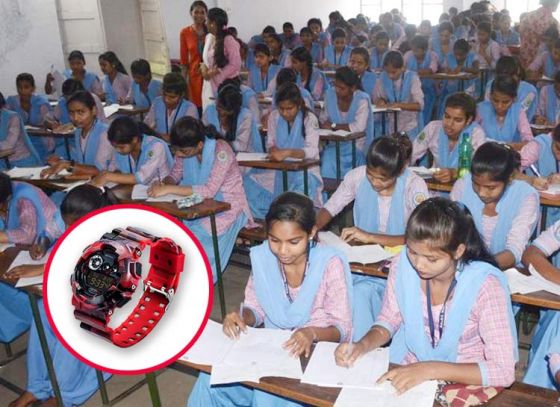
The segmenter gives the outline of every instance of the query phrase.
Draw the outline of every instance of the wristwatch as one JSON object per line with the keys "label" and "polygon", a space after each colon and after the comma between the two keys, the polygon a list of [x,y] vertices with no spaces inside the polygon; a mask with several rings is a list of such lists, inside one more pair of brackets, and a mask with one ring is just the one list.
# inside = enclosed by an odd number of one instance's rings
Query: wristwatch
{"label": "wristwatch", "polygon": [[[119,228],[103,235],[101,239],[86,248],[77,263],[70,279],[73,293],[72,302],[75,318],[81,321],[81,327],[108,340],[121,347],[129,347],[139,342],[148,335],[164,315],[175,294],[184,263],[184,256],[181,247],[168,238],[158,238],[135,227]],[[120,308],[129,302],[138,285],[143,285],[144,294],[132,312],[120,326],[112,329],[108,325],[115,309]],[[142,266],[140,258],[146,246],[150,247],[150,269],[146,278],[142,281]]]}

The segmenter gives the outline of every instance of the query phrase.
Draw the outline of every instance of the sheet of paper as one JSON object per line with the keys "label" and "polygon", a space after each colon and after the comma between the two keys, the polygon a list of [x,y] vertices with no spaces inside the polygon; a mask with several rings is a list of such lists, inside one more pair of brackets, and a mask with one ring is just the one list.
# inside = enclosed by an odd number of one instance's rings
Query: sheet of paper
{"label": "sheet of paper", "polygon": [[532,278],[536,280],[534,281],[541,287],[541,291],[542,290],[552,293],[556,295],[560,295],[560,285],[554,283],[546,279],[531,265],[529,265],[529,271]]}
{"label": "sheet of paper", "polygon": [[30,286],[43,284],[43,276],[41,275],[42,276],[29,277],[25,277],[19,278],[15,286],[16,288]]}
{"label": "sheet of paper", "polygon": [[431,178],[435,172],[436,172],[440,169],[436,167],[432,168],[428,168],[420,166],[418,167],[409,167],[409,169],[415,173],[417,175],[423,178]]}
{"label": "sheet of paper", "polygon": [[208,322],[201,336],[195,344],[181,359],[194,363],[204,365],[208,365],[212,366],[222,361],[233,345],[234,341],[227,337],[223,332],[222,325],[209,319]]}
{"label": "sheet of paper", "polygon": [[332,232],[328,231],[329,232],[319,232],[319,241],[326,245],[334,247],[342,251],[347,257],[350,262],[355,262],[363,264],[367,264],[376,263],[393,257],[393,254],[385,250],[379,245],[370,245],[352,246],[344,241],[338,236]]}
{"label": "sheet of paper", "polygon": [[334,131],[329,129],[319,129],[319,135],[322,136],[327,136],[334,135],[338,136],[345,137],[351,134],[352,134],[352,132],[344,130],[338,130]]}
{"label": "sheet of paper", "polygon": [[525,294],[538,291],[541,289],[538,286],[530,276],[525,275],[521,273],[515,268],[511,268],[504,271],[504,275],[505,274],[508,281],[509,288],[511,293]]}
{"label": "sheet of paper", "polygon": [[301,381],[301,382],[326,387],[341,387],[374,388],[376,380],[388,370],[389,362],[389,348],[380,348],[374,351],[368,353],[356,361],[353,367],[349,368],[337,366],[335,361],[334,352],[339,343],[325,342],[318,342],[314,350]]}
{"label": "sheet of paper", "polygon": [[12,178],[24,178],[29,179],[36,180],[40,179],[40,175],[43,170],[49,168],[49,166],[44,166],[40,167],[14,167],[5,173]]}
{"label": "sheet of paper", "polygon": [[288,340],[291,335],[290,331],[263,328],[259,329],[249,328],[247,334],[241,334],[240,338],[234,342],[233,346],[222,361],[213,366],[210,384],[223,384],[244,381],[257,381],[262,377],[274,376],[301,379],[302,371],[299,358],[291,357],[287,351],[282,348],[283,343]]}
{"label": "sheet of paper", "polygon": [[550,184],[547,189],[540,192],[543,194],[557,195],[560,194],[560,184]]}
{"label": "sheet of paper", "polygon": [[350,388],[343,388],[340,393],[334,405],[336,407],[350,407],[372,405],[372,400],[375,400],[375,407],[432,407],[434,404],[434,399],[437,388],[437,381],[426,381],[397,397],[395,390],[389,381],[370,389]]}
{"label": "sheet of paper", "polygon": [[254,153],[240,152],[236,154],[236,159],[238,162],[243,161],[267,161],[268,159],[268,154],[266,153]]}
{"label": "sheet of paper", "polygon": [[107,118],[118,112],[120,108],[120,105],[118,104],[112,104],[107,106],[106,106],[103,108],[105,116]]}
{"label": "sheet of paper", "polygon": [[532,129],[539,130],[543,130],[552,129],[555,127],[551,125],[546,125],[530,124],[530,126]]}
{"label": "sheet of paper", "polygon": [[42,258],[38,260],[33,260],[30,256],[29,252],[27,251],[20,251],[19,253],[10,265],[9,270],[21,265],[41,265],[46,263],[48,258],[48,255],[46,255]]}
{"label": "sheet of paper", "polygon": [[131,199],[136,200],[144,200],[147,202],[174,202],[180,199],[184,198],[184,196],[173,194],[167,194],[156,198],[148,197],[148,193],[147,193],[149,186],[140,184],[136,184],[133,188],[131,196]]}
{"label": "sheet of paper", "polygon": [[0,244],[0,253],[11,247],[15,247],[15,245],[10,243],[2,243],[4,244]]}
{"label": "sheet of paper", "polygon": [[127,110],[129,111],[134,110],[135,106],[131,104],[127,104],[123,105],[119,105],[119,110]]}
{"label": "sheet of paper", "polygon": [[392,112],[396,111],[399,112],[403,109],[399,108],[394,108],[380,107],[373,105],[372,106],[372,112],[375,113],[388,112]]}

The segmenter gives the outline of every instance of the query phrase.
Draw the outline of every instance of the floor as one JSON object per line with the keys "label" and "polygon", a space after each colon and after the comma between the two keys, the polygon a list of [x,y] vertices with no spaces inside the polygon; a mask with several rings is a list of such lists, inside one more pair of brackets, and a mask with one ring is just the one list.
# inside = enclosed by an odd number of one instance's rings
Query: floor
{"label": "floor", "polygon": [[[172,368],[167,368],[156,378],[163,407],[174,407],[185,406],[188,395],[194,383],[195,378],[195,372],[180,372]],[[249,268],[237,266],[230,263],[224,275],[224,284],[226,292],[226,302],[228,310],[236,310],[243,299],[244,288],[249,275]],[[26,374],[25,355],[5,366],[0,367],[0,380],[8,380],[21,388],[25,388]],[[109,396],[112,399],[141,380],[144,376],[114,376],[107,384]],[[150,397],[147,385],[143,385],[116,405],[126,407],[150,406]],[[18,395],[0,384],[0,406],[5,406]],[[527,353],[526,349],[520,349],[520,361],[516,377],[521,378],[526,365]],[[214,304],[211,318],[219,321],[220,313],[219,304],[216,289],[214,297]],[[103,405],[98,391],[84,406],[89,407],[100,406]],[[28,341],[26,334],[12,345],[14,351],[23,349]],[[239,254],[234,254],[231,259],[243,263],[247,263],[247,257]],[[520,338],[521,343],[529,343],[531,337],[521,333]],[[0,361],[6,356],[4,349],[0,345]]]}

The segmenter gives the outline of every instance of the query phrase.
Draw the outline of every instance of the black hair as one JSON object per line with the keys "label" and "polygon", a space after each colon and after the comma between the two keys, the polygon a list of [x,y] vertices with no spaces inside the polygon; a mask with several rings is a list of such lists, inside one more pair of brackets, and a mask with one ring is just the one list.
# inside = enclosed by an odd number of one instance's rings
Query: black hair
{"label": "black hair", "polygon": [[370,55],[368,51],[365,47],[356,47],[352,49],[351,54],[352,55],[358,55],[363,57],[369,69]]}
{"label": "black hair", "polygon": [[109,128],[107,133],[109,141],[114,144],[130,144],[134,138],[142,138],[142,134],[136,121],[129,116],[120,116],[113,120]]}
{"label": "black hair", "polygon": [[554,129],[552,133],[552,137],[555,142],[560,142],[560,124],[558,124]]}
{"label": "black hair", "polygon": [[460,260],[465,264],[475,261],[483,261],[497,267],[496,262],[486,246],[482,237],[477,229],[472,216],[468,209],[463,205],[442,197],[436,197],[425,200],[414,209],[407,223],[405,238],[407,242],[412,241],[418,242],[427,241],[433,246],[452,256],[461,244],[465,244],[465,251]]}
{"label": "black hair", "polygon": [[271,51],[269,47],[265,44],[263,43],[259,43],[255,45],[254,50],[254,54],[255,56],[258,52],[259,53],[266,55],[268,57],[272,56],[271,55]]}
{"label": "black hair", "polygon": [[346,33],[343,29],[339,28],[337,28],[332,32],[331,36],[331,40],[333,43],[335,39],[340,38],[346,38]]}
{"label": "black hair", "polygon": [[346,86],[353,87],[359,90],[362,90],[360,78],[357,73],[347,66],[343,66],[336,69],[335,76],[335,80],[344,83]]}
{"label": "black hair", "polygon": [[300,29],[300,36],[304,34],[307,34],[312,36],[312,32],[311,31],[308,27],[304,27]]}
{"label": "black hair", "polygon": [[481,21],[477,26],[477,30],[480,31],[490,34],[492,33],[492,27],[490,23],[486,21]]}
{"label": "black hair", "polygon": [[399,137],[381,137],[374,140],[368,149],[366,157],[366,164],[368,168],[381,168],[387,176],[392,178],[400,175],[405,168],[407,163],[407,159],[406,146],[403,140]]}
{"label": "black hair", "polygon": [[85,59],[84,55],[81,51],[77,50],[74,50],[69,53],[68,60],[69,62],[73,60],[78,59],[82,61],[85,65]]}
{"label": "black hair", "polygon": [[6,102],[4,97],[2,93],[0,91],[0,109],[1,109],[5,106]]}
{"label": "black hair", "polygon": [[107,62],[113,66],[117,71],[123,74],[128,75],[128,73],[120,60],[117,56],[113,51],[108,51],[99,55],[98,60],[100,61],[102,60]]}
{"label": "black hair", "polygon": [[90,92],[83,90],[82,91],[78,91],[69,96],[67,100],[67,106],[74,102],[78,102],[81,103],[91,110],[95,108],[96,107],[96,103],[94,98]]}
{"label": "black hair", "polygon": [[196,147],[200,141],[204,142],[206,137],[213,138],[220,138],[219,133],[215,130],[214,126],[205,127],[201,120],[188,116],[184,116],[177,120],[170,132],[170,142],[173,147],[183,148]]}
{"label": "black hair", "polygon": [[303,117],[302,120],[302,135],[304,139],[306,136],[305,125],[305,121],[309,112],[309,110],[306,105],[304,101],[299,88],[297,84],[292,82],[287,82],[278,87],[276,91],[275,98],[275,103],[277,107],[281,101],[289,101],[299,106],[299,108],[302,112]]}
{"label": "black hair", "polygon": [[511,76],[505,75],[498,75],[493,81],[491,87],[491,93],[498,92],[509,96],[512,98],[517,98],[517,92],[518,84]]}
{"label": "black hair", "polygon": [[278,89],[281,86],[285,83],[296,83],[297,81],[297,75],[296,71],[292,68],[284,68],[280,69],[276,76],[276,85]]}
{"label": "black hair", "polygon": [[486,142],[477,149],[473,156],[471,166],[471,173],[474,175],[480,175],[487,174],[492,181],[508,183],[517,166],[515,154],[513,149],[506,145],[495,142]]}
{"label": "black hair", "polygon": [[444,31],[449,31],[452,35],[454,32],[454,27],[452,23],[448,21],[443,21],[445,22],[440,23],[438,29],[438,33],[442,33]]}
{"label": "black hair", "polygon": [[510,56],[501,56],[498,60],[496,64],[495,71],[496,75],[514,75],[519,76],[519,65],[517,61],[514,57]]}
{"label": "black hair", "polygon": [[61,214],[64,218],[70,216],[76,219],[80,218],[95,210],[118,203],[113,194],[109,192],[105,192],[99,188],[89,184],[84,184],[72,189],[66,195],[60,206]]}
{"label": "black hair", "polygon": [[237,134],[237,125],[238,117],[242,108],[243,100],[242,94],[239,86],[230,83],[219,87],[217,95],[216,106],[228,112],[228,126],[229,128],[226,134],[224,134],[224,138],[229,142],[235,141]]}
{"label": "black hair", "polygon": [[35,81],[33,75],[29,73],[21,73],[17,75],[16,80],[16,86],[20,84],[22,82],[28,82],[33,87],[35,87]]}
{"label": "black hair", "polygon": [[425,51],[428,49],[429,44],[428,39],[424,36],[420,35],[416,35],[411,41],[411,47],[421,49]]}
{"label": "black hair", "polygon": [[232,26],[229,26],[227,30],[228,34],[234,37],[240,44],[240,45],[244,44],[242,41],[237,38],[238,34],[237,28]]}
{"label": "black hair", "polygon": [[454,51],[460,51],[466,54],[470,51],[470,47],[468,41],[464,39],[457,39],[459,40],[455,41],[453,48]]}
{"label": "black hair", "polygon": [[323,27],[322,22],[319,18],[310,18],[307,23],[307,27],[309,27],[313,24],[315,24],[319,25],[321,30],[322,30]]}
{"label": "black hair", "polygon": [[208,21],[212,21],[216,24],[215,53],[215,62],[218,68],[224,68],[229,62],[225,54],[224,45],[225,36],[229,35],[227,30],[228,20],[228,16],[226,12],[220,8],[216,7],[210,9],[207,14]]}
{"label": "black hair", "polygon": [[560,49],[560,37],[558,40],[557,38],[554,42],[553,48],[556,49]]}
{"label": "black hair", "polygon": [[404,66],[404,62],[402,54],[398,51],[389,51],[385,56],[383,60],[383,66],[384,68],[390,66],[394,68],[400,69]]}
{"label": "black hair", "polygon": [[131,63],[131,73],[134,75],[139,75],[144,76],[151,75],[152,74],[150,65],[148,61],[144,59],[137,59]]}
{"label": "black hair", "polygon": [[271,204],[265,218],[265,228],[267,232],[271,229],[272,224],[277,221],[292,222],[296,223],[306,234],[311,234],[316,221],[316,214],[314,208],[313,201],[306,196],[295,192],[285,192],[278,196]]}
{"label": "black hair", "polygon": [[190,7],[190,13],[192,13],[196,7],[201,7],[207,12],[208,12],[208,8],[205,2],[200,0],[197,0],[193,2]]}
{"label": "black hair", "polygon": [[305,86],[306,89],[311,92],[310,86],[311,80],[311,75],[313,68],[313,62],[312,57],[308,50],[304,47],[298,47],[291,52],[291,57],[298,61],[306,63],[309,71],[309,77]]}
{"label": "black hair", "polygon": [[184,95],[186,87],[186,82],[182,75],[174,72],[170,72],[165,75],[163,79],[162,86],[162,93],[170,93],[178,95]]}
{"label": "black hair", "polygon": [[262,33],[265,34],[269,34],[276,33],[276,29],[272,26],[271,25],[267,25],[263,30]]}
{"label": "black hair", "polygon": [[473,97],[464,92],[456,92],[448,96],[445,102],[445,108],[449,107],[452,108],[461,108],[464,112],[468,120],[469,118],[474,119],[476,116],[476,102]]}
{"label": "black hair", "polygon": [[2,204],[7,201],[8,197],[12,195],[13,190],[11,181],[10,177],[6,174],[2,172],[0,172],[0,204]]}
{"label": "black hair", "polygon": [[290,22],[285,22],[282,27],[283,29],[284,31],[284,29],[291,28],[293,31],[294,27],[293,24]]}
{"label": "black hair", "polygon": [[390,38],[387,32],[382,30],[382,31],[377,32],[375,36],[375,42],[379,41],[380,40],[385,40],[389,41],[390,39]]}
{"label": "black hair", "polygon": [[70,78],[64,81],[62,85],[62,92],[63,96],[68,97],[70,96],[76,92],[81,91],[85,91],[85,89],[82,82],[76,79]]}
{"label": "black hair", "polygon": [[450,15],[452,14],[456,15],[458,12],[458,11],[457,7],[450,7],[448,10]]}

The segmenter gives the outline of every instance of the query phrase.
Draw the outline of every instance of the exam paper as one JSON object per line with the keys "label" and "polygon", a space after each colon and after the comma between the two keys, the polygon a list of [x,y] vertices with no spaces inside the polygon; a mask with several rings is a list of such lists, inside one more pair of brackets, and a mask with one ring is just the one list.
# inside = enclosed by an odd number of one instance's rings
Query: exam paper
{"label": "exam paper", "polygon": [[50,166],[43,166],[41,167],[14,167],[5,173],[11,178],[23,178],[35,180],[39,180],[41,172]]}
{"label": "exam paper", "polygon": [[554,283],[550,281],[545,278],[531,265],[529,265],[529,271],[532,277],[535,281],[541,288],[543,290],[552,293],[556,295],[560,295],[560,285]]}
{"label": "exam paper", "polygon": [[240,152],[236,154],[236,159],[238,162],[243,161],[267,161],[268,159],[268,154],[266,153],[257,153],[259,152],[254,153]]}
{"label": "exam paper", "polygon": [[38,260],[33,260],[30,256],[29,252],[27,251],[20,251],[19,253],[10,265],[9,270],[21,265],[41,265],[46,263],[48,258],[48,254],[46,255],[42,258]]}
{"label": "exam paper", "polygon": [[120,107],[120,105],[118,104],[113,104],[106,106],[103,108],[105,116],[106,117],[108,118],[119,111]]}
{"label": "exam paper", "polygon": [[417,166],[419,167],[409,167],[409,169],[415,173],[417,175],[423,178],[432,178],[434,173],[438,171],[440,169],[438,168],[428,168],[421,166]]}
{"label": "exam paper", "polygon": [[327,136],[334,135],[338,136],[345,137],[351,134],[352,134],[352,132],[344,130],[336,130],[336,131],[328,129],[319,129],[319,135],[322,136]]}
{"label": "exam paper", "polygon": [[222,325],[209,319],[201,336],[194,345],[181,359],[193,363],[212,366],[222,361],[233,345],[234,341],[226,336],[223,332]]}
{"label": "exam paper", "polygon": [[378,244],[370,245],[352,246],[345,242],[338,236],[332,232],[328,231],[329,232],[319,232],[319,241],[328,246],[334,247],[342,251],[347,257],[350,262],[354,262],[362,264],[366,264],[377,263],[392,257],[393,255],[385,250]]}
{"label": "exam paper", "polygon": [[158,197],[149,197],[147,192],[149,187],[148,185],[136,184],[133,188],[131,196],[132,200],[144,200],[147,202],[174,202],[185,197],[185,196],[174,194],[168,194]]}
{"label": "exam paper", "polygon": [[546,190],[539,192],[542,194],[556,195],[560,194],[560,184],[550,184]]}
{"label": "exam paper", "polygon": [[[377,407],[433,407],[435,395],[437,388],[437,381],[426,381],[402,394],[397,396],[394,388],[390,382],[385,382],[372,389],[344,388],[341,391],[334,405],[336,407],[344,407],[367,406],[375,405]],[[375,400],[374,404],[371,403]]]}
{"label": "exam paper", "polygon": [[36,285],[39,285],[43,283],[43,275],[39,276],[31,277],[23,277],[19,278],[15,286],[17,288]]}
{"label": "exam paper", "polygon": [[512,293],[526,294],[539,291],[546,291],[556,295],[560,295],[560,286],[547,280],[530,264],[529,269],[530,275],[524,275],[514,268],[509,269],[504,272],[506,275],[511,294]]}

